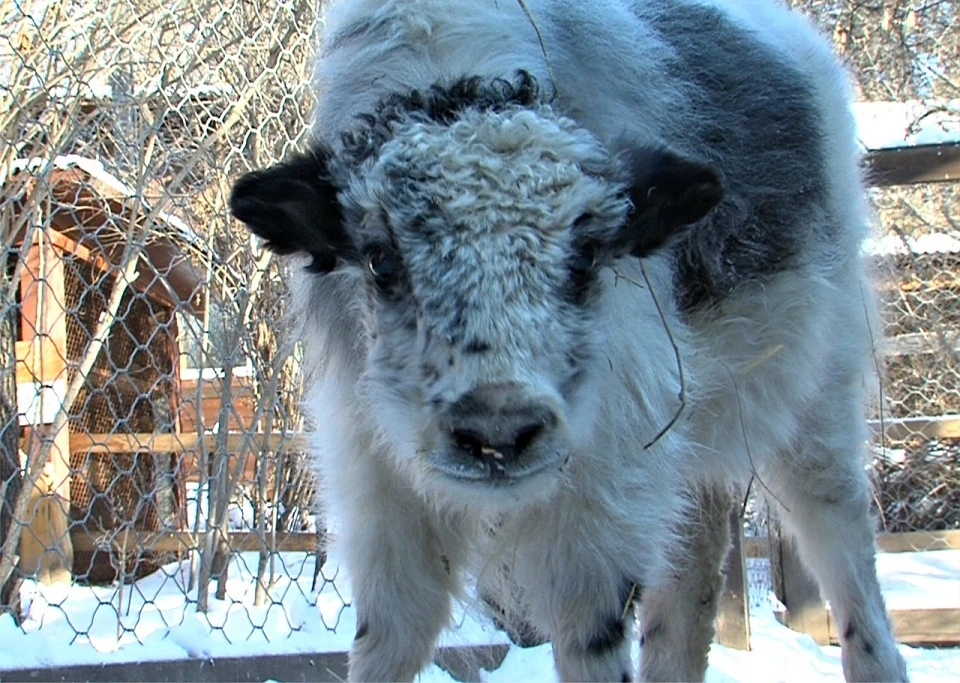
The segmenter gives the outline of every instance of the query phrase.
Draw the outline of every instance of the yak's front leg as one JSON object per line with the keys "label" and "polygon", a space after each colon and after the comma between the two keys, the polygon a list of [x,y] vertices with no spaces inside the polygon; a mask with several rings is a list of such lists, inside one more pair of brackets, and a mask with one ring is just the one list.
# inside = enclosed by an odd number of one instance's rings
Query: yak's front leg
{"label": "yak's front leg", "polygon": [[559,677],[564,681],[604,681],[627,682],[634,680],[633,667],[630,653],[634,627],[634,599],[640,591],[640,586],[625,580],[614,583],[602,581],[592,582],[590,573],[577,578],[571,577],[571,584],[558,591],[553,597],[552,639],[555,663]]}
{"label": "yak's front leg", "polygon": [[729,545],[729,526],[728,515],[734,500],[725,490],[709,488],[697,491],[696,505],[690,512],[681,529],[682,546],[675,561],[673,570],[666,580],[651,586],[644,596],[641,612],[641,681],[703,681],[707,669],[709,649],[715,634],[714,624],[720,595],[723,589],[721,570]]}
{"label": "yak's front leg", "polygon": [[571,532],[577,525],[574,521],[564,530],[554,529],[556,536],[546,528],[536,541],[541,551],[520,557],[517,572],[532,619],[552,642],[555,664],[560,679],[564,681],[632,681],[634,677],[630,648],[635,629],[634,608],[640,597],[643,577],[635,582],[615,559],[598,547],[596,534],[579,535]]}
{"label": "yak's front leg", "polygon": [[354,497],[356,501],[365,500],[372,503],[366,506],[356,505],[344,531],[347,550],[347,568],[351,577],[358,625],[349,660],[349,681],[411,681],[431,660],[439,633],[449,622],[451,611],[451,594],[456,573],[451,564],[456,560],[442,549],[418,501],[413,495],[395,485],[383,487],[370,497]]}

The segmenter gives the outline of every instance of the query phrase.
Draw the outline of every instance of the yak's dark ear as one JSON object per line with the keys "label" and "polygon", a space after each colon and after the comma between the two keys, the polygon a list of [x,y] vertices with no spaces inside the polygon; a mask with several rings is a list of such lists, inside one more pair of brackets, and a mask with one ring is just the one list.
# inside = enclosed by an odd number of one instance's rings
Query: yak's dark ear
{"label": "yak's dark ear", "polygon": [[234,186],[230,200],[231,213],[254,233],[265,240],[265,246],[280,255],[303,251],[315,257],[311,269],[320,272],[328,272],[335,264],[337,254],[349,246],[349,241],[343,227],[341,211],[337,198],[337,189],[330,180],[327,166],[329,155],[324,149],[319,148],[309,153],[298,155],[280,164],[244,175]]}
{"label": "yak's dark ear", "polygon": [[723,188],[717,172],[710,166],[684,158],[666,150],[644,149],[634,152],[630,160],[632,176],[631,200],[633,207],[628,223],[621,232],[615,246],[618,251],[642,257],[659,247],[689,226],[705,218],[723,198]]}

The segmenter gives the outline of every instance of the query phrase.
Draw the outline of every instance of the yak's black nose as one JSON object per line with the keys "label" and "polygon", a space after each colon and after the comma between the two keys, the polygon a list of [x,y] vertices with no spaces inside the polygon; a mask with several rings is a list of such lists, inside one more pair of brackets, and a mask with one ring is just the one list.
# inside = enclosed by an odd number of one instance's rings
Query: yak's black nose
{"label": "yak's black nose", "polygon": [[496,469],[502,469],[504,465],[524,454],[558,425],[558,415],[545,403],[527,398],[519,384],[508,383],[482,385],[463,395],[448,408],[446,424],[453,441],[462,451],[488,462]]}

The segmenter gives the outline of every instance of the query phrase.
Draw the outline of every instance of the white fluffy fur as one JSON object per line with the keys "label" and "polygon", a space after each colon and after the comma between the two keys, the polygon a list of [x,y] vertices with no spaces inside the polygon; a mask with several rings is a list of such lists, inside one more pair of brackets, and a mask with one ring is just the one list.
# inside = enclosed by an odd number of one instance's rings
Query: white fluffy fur
{"label": "white fluffy fur", "polygon": [[[844,671],[849,680],[905,678],[876,583],[866,485],[860,458],[866,436],[862,413],[872,377],[870,284],[856,255],[868,221],[857,166],[846,76],[808,22],[766,0],[700,0],[723,8],[742,27],[793,60],[814,81],[829,154],[830,209],[843,222],[841,260],[812,254],[808,266],[776,277],[684,322],[674,306],[669,262],[657,256],[645,260],[647,275],[665,310],[665,326],[637,261],[625,260],[605,274],[604,313],[597,330],[611,371],[592,381],[598,419],[571,428],[580,444],[568,475],[550,497],[514,515],[501,503],[482,515],[482,498],[456,502],[412,481],[392,452],[403,446],[389,441],[405,427],[379,428],[382,413],[394,410],[362,392],[363,359],[326,341],[328,320],[307,313],[308,356],[318,375],[309,401],[319,425],[317,444],[332,510],[341,521],[346,562],[367,633],[356,641],[351,658],[352,680],[410,680],[428,661],[466,572],[508,597],[519,590],[527,617],[553,639],[558,670],[565,680],[619,679],[628,664],[625,647],[590,653],[598,615],[621,611],[624,577],[643,585],[643,676],[649,681],[702,678],[725,541],[727,489],[757,473],[831,604],[838,624],[855,624],[853,642],[844,642]],[[326,13],[316,77],[319,96],[315,132],[331,143],[384,93],[403,92],[462,74],[505,76],[524,68],[566,97],[575,120],[602,143],[615,146],[625,137],[654,138],[685,123],[682,107],[665,106],[637,112],[639,87],[667,102],[680,97],[659,67],[657,55],[666,49],[637,18],[658,0],[528,0],[546,47],[549,69],[531,25],[516,0],[330,0]],[[687,386],[686,407],[678,424],[645,452],[637,446],[651,441],[678,411],[679,369],[667,327],[678,345]],[[378,28],[374,42],[337,41],[342,29],[368,16]],[[566,13],[580,28],[579,54],[564,39],[551,18]],[[333,273],[345,289],[358,286],[350,274]],[[499,570],[509,566],[510,580],[499,587]],[[690,481],[702,486],[703,496],[689,496]]]}

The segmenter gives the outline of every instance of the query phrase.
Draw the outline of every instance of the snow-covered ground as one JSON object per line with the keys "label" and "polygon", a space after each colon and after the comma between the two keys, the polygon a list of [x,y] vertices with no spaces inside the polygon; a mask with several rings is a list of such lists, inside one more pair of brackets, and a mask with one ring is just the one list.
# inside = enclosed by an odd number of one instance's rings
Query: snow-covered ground
{"label": "snow-covered ground", "polygon": [[[197,613],[194,603],[184,598],[188,563],[173,563],[132,585],[122,587],[44,586],[28,583],[23,593],[26,616],[22,631],[7,614],[0,619],[0,671],[6,669],[140,661],[346,651],[355,632],[356,622],[346,579],[334,560],[328,561],[315,593],[310,590],[314,560],[303,553],[281,553],[276,556],[276,578],[265,606],[253,606],[256,554],[243,552],[232,560],[226,600],[211,599],[208,614]],[[820,647],[809,637],[789,630],[775,621],[770,600],[755,595],[751,601],[752,650],[746,653],[715,645],[711,652],[707,681],[781,681],[842,680],[839,647]],[[878,563],[889,607],[894,609],[960,607],[960,549],[881,555]],[[483,674],[485,681],[555,680],[550,645],[525,650],[512,647],[499,670]],[[903,647],[913,681],[920,683],[955,681],[960,677],[960,648],[922,649]],[[453,626],[444,633],[441,644],[455,645],[508,643],[501,633],[472,614],[469,606],[459,609]],[[422,675],[422,681],[452,681],[449,675],[433,665]],[[751,561],[751,574],[763,573],[764,561]],[[751,585],[763,584],[762,576],[752,576]]]}

